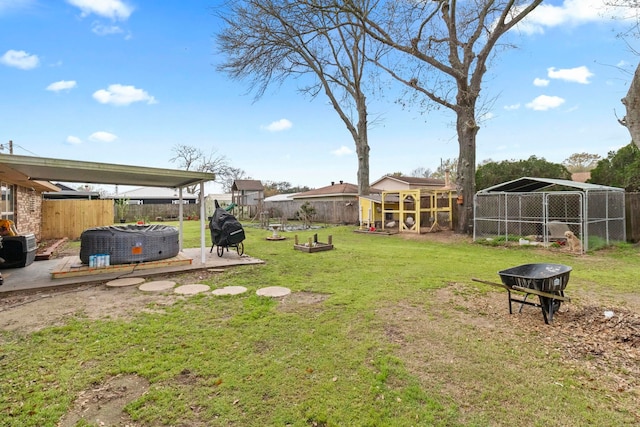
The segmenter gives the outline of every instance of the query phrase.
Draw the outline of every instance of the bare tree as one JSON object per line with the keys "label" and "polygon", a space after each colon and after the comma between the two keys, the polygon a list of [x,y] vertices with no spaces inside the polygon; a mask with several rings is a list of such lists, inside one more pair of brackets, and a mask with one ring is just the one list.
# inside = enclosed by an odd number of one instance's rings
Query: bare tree
{"label": "bare tree", "polygon": [[242,169],[233,167],[229,167],[221,181],[223,187],[223,191],[226,193],[232,192],[231,191],[233,184],[236,180],[247,179],[251,179],[251,177],[247,176],[246,172]]}
{"label": "bare tree", "polygon": [[[640,148],[640,62],[636,69],[626,96],[621,101],[626,109],[626,116],[619,120],[619,123],[626,127],[630,133],[633,142]],[[635,22],[632,24],[630,29],[620,36],[625,37],[633,37],[638,38],[640,35],[640,4],[640,0],[608,0],[607,5],[628,10],[633,12]]]}
{"label": "bare tree", "polygon": [[[173,156],[169,161],[177,163],[178,167],[187,171],[207,172],[216,174],[216,181],[223,181],[229,172],[230,167],[225,156],[216,156],[216,151],[212,150],[207,156],[200,148],[181,144],[176,144],[172,149]],[[195,194],[198,186],[196,185],[186,187],[188,193]]]}
{"label": "bare tree", "polygon": [[412,177],[427,178],[431,177],[432,173],[431,169],[430,169],[423,167],[418,167],[411,171],[409,175],[410,176]]}
{"label": "bare tree", "polygon": [[601,159],[600,155],[583,152],[584,153],[575,153],[570,156],[562,162],[562,165],[566,167],[568,171],[572,173],[587,172],[595,168],[597,164]]}
{"label": "bare tree", "polygon": [[629,130],[633,142],[640,148],[640,63],[636,69],[635,73],[626,96],[622,99],[622,103],[625,105],[626,111],[626,116],[619,121]]}
{"label": "bare tree", "polygon": [[346,0],[343,6],[335,6],[357,15],[368,35],[380,43],[392,49],[393,54],[385,56],[384,60],[374,59],[375,63],[415,94],[419,94],[429,104],[448,108],[455,113],[459,148],[456,187],[464,202],[460,205],[456,232],[471,232],[473,220],[473,198],[475,190],[476,138],[479,129],[476,106],[488,64],[501,37],[515,26],[540,4],[543,0],[534,0],[527,4],[521,0],[479,0],[472,2],[452,0],[437,0],[422,2],[403,0],[378,2],[375,10],[362,10],[357,2]]}
{"label": "bare tree", "polygon": [[[261,97],[268,86],[292,77],[311,76],[312,83],[299,89],[313,98],[323,91],[351,134],[355,143],[358,160],[358,188],[361,195],[369,194],[369,156],[367,110],[367,101],[364,90],[367,64],[364,52],[368,49],[368,40],[358,21],[349,13],[324,12],[322,7],[323,0],[303,1],[281,0],[233,0],[220,15],[226,26],[217,36],[218,47],[228,58],[217,68],[236,79],[249,79],[257,98]],[[361,12],[366,14],[370,0],[354,0]]]}

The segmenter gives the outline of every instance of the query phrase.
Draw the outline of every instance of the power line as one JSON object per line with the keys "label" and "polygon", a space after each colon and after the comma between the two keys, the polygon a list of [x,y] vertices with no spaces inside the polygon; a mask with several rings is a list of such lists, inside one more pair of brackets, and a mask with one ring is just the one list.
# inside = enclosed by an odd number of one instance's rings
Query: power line
{"label": "power line", "polygon": [[35,156],[39,155],[35,153],[17,144],[16,144],[11,140],[10,140],[7,145],[3,144],[0,144],[0,151],[3,151],[8,148],[9,154],[14,154],[14,147],[17,147]]}

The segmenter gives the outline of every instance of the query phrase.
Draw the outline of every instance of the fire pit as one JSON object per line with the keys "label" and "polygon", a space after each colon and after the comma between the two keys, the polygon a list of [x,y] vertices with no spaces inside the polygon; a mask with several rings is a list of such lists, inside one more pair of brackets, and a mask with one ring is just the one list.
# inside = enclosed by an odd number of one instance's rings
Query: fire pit
{"label": "fire pit", "polygon": [[[554,313],[558,311],[562,302],[571,300],[564,296],[564,290],[567,286],[572,268],[567,265],[540,263],[538,264],[527,264],[503,270],[498,272],[503,284],[498,284],[477,279],[472,280],[505,288],[508,292],[509,312],[512,313],[512,302],[521,303],[520,312],[525,304],[541,308],[544,320],[548,324],[552,322]],[[512,290],[525,293],[524,299],[514,298],[511,294]],[[535,303],[527,300],[529,295],[537,295],[540,303]]]}

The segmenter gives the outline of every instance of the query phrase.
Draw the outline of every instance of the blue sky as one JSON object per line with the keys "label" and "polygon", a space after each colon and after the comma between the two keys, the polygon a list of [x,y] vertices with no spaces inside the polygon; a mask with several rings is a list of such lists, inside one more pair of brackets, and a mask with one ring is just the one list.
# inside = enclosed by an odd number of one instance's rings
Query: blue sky
{"label": "blue sky", "polygon": [[[220,58],[216,54],[213,36],[220,24],[211,10],[216,0],[165,1],[141,0],[0,0],[0,144],[13,140],[15,154],[171,168],[172,147],[181,143],[223,156],[254,179],[287,182],[317,188],[339,180],[357,183],[357,163],[352,137],[323,97],[312,101],[297,93],[295,80],[268,91],[257,103],[244,85],[216,71]],[[625,114],[620,99],[625,95],[639,57],[631,50],[639,48],[637,40],[630,45],[616,36],[630,21],[613,20],[601,8],[603,0],[546,1],[510,39],[520,47],[502,52],[486,74],[483,96],[493,100],[487,107],[477,140],[477,161],[529,158],[532,154],[557,163],[580,151],[605,156],[630,142],[629,134],[615,119]],[[456,158],[459,151],[451,112],[441,111],[423,115],[416,109],[403,110],[391,101],[392,96],[373,100],[369,114],[377,119],[369,132],[371,182],[390,172],[409,172],[420,167],[434,170],[442,159]]]}

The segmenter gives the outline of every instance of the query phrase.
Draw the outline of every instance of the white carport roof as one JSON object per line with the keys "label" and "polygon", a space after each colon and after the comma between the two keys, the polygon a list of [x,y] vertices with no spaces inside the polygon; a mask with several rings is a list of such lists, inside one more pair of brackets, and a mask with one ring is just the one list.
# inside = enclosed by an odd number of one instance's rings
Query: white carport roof
{"label": "white carport roof", "polygon": [[178,188],[214,180],[216,174],[210,173],[125,165],[48,158],[16,155],[0,154],[0,177],[5,173],[19,173],[31,181],[56,181],[140,186]]}
{"label": "white carport roof", "polygon": [[554,186],[572,188],[587,192],[596,190],[601,191],[624,191],[624,189],[620,188],[574,181],[558,179],[527,177],[523,177],[518,179],[495,185],[478,191],[478,193],[509,192],[517,192],[522,193],[543,190]]}
{"label": "white carport roof", "polygon": [[[204,182],[215,180],[215,173],[195,172],[178,170],[81,161],[27,156],[0,154],[0,181],[4,177],[11,177],[13,181],[26,187],[30,186],[45,191],[51,191],[47,181],[55,181],[143,186],[157,187],[181,188],[191,185],[200,184],[201,257],[204,264],[206,258],[205,251],[205,239],[204,186]],[[182,231],[182,216],[180,220],[180,249],[182,249],[183,230]],[[50,184],[54,189],[58,188]]]}

